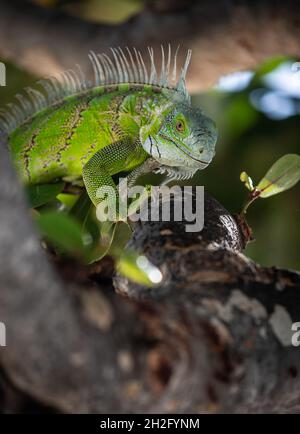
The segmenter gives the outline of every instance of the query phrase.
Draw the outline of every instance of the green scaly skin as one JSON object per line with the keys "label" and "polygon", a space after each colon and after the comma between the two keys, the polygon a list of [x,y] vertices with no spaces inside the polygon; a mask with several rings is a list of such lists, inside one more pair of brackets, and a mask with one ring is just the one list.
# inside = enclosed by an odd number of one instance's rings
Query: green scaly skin
{"label": "green scaly skin", "polygon": [[183,96],[175,90],[161,86],[124,83],[123,84],[98,86],[75,95],[66,97],[35,115],[9,134],[9,144],[13,160],[22,179],[28,186],[53,182],[61,179],[76,182],[82,179],[92,202],[97,206],[102,199],[97,197],[97,190],[103,186],[112,186],[117,193],[117,187],[112,176],[121,172],[127,172],[134,180],[134,173],[140,174],[142,167],[151,168],[144,163],[149,160],[157,162],[161,172],[165,172],[174,178],[189,178],[196,170],[205,168],[213,157],[217,134],[214,123],[197,109],[193,109]]}

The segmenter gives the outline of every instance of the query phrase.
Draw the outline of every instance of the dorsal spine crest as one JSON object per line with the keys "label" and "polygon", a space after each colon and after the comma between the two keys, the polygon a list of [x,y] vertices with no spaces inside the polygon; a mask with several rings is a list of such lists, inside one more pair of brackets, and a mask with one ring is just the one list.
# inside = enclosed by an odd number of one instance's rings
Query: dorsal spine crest
{"label": "dorsal spine crest", "polygon": [[87,80],[79,65],[75,65],[79,71],[69,70],[65,71],[57,77],[50,77],[36,82],[43,88],[43,92],[29,87],[25,88],[24,95],[18,93],[15,97],[18,102],[7,104],[7,110],[0,110],[0,130],[9,134],[35,114],[69,96],[79,94],[95,87],[122,84],[131,84],[150,85],[155,87],[172,89],[189,102],[189,96],[187,92],[185,80],[191,57],[191,50],[188,50],[185,62],[177,80],[177,58],[179,46],[175,51],[172,63],[172,51],[169,43],[166,56],[164,47],[161,46],[160,74],[158,74],[153,48],[148,47],[148,53],[150,65],[150,73],[148,70],[141,52],[135,48],[130,50],[127,46],[124,51],[121,47],[110,49],[111,56],[105,53],[97,54],[91,51],[89,55],[95,78],[91,81]]}

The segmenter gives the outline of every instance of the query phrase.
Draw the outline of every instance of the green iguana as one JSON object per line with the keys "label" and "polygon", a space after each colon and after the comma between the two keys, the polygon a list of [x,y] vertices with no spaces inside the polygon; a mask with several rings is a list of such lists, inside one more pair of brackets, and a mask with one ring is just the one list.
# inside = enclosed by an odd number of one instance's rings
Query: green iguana
{"label": "green iguana", "polygon": [[177,50],[173,57],[169,46],[167,56],[162,48],[160,70],[158,75],[152,48],[148,48],[151,67],[147,70],[141,53],[135,49],[131,50],[111,49],[111,55],[90,53],[90,58],[94,72],[94,79],[92,83],[86,80],[78,66],[78,74],[71,70],[63,73],[60,80],[53,77],[40,81],[41,91],[30,88],[26,89],[27,96],[16,94],[17,103],[10,104],[5,112],[1,112],[0,129],[8,134],[10,151],[17,170],[26,184],[33,185],[48,183],[61,179],[76,183],[79,179],[83,181],[91,201],[97,206],[102,199],[97,196],[97,190],[103,186],[111,186],[117,191],[117,187],[112,176],[125,171],[133,182],[140,174],[154,170],[159,173],[166,173],[169,179],[185,179],[190,177],[199,169],[204,169],[211,161],[214,155],[217,135],[215,123],[196,108],[192,108],[185,84],[185,78],[191,55],[190,49],[179,75],[176,66]]}

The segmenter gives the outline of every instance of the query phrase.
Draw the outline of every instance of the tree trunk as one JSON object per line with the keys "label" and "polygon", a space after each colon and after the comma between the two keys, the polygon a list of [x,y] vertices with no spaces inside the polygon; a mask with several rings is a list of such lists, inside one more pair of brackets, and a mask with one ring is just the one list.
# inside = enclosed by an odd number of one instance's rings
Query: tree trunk
{"label": "tree trunk", "polygon": [[300,319],[300,274],[291,271],[261,268],[241,253],[242,238],[234,219],[219,203],[207,195],[205,202],[205,229],[198,234],[185,232],[185,222],[150,222],[137,225],[131,245],[141,251],[163,271],[164,279],[159,288],[148,291],[119,276],[115,277],[115,286],[126,298],[115,293],[108,279],[95,285],[84,279],[80,281],[65,280],[55,272],[40,246],[19,184],[3,146],[0,164],[1,189],[0,194],[0,319],[6,324],[8,346],[0,348],[1,369],[9,387],[3,387],[2,398],[7,412],[25,408],[24,399],[30,397],[31,402],[43,404],[41,412],[48,408],[64,412],[212,412],[299,411],[299,349],[291,344],[291,323]]}

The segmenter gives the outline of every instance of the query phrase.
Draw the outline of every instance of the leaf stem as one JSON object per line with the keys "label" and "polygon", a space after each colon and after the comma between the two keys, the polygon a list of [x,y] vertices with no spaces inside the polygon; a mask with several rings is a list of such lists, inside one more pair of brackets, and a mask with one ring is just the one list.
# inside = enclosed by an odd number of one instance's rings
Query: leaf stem
{"label": "leaf stem", "polygon": [[246,215],[246,213],[250,205],[260,196],[261,192],[261,191],[255,188],[251,191],[248,197],[248,199],[245,204],[240,213],[240,215]]}

